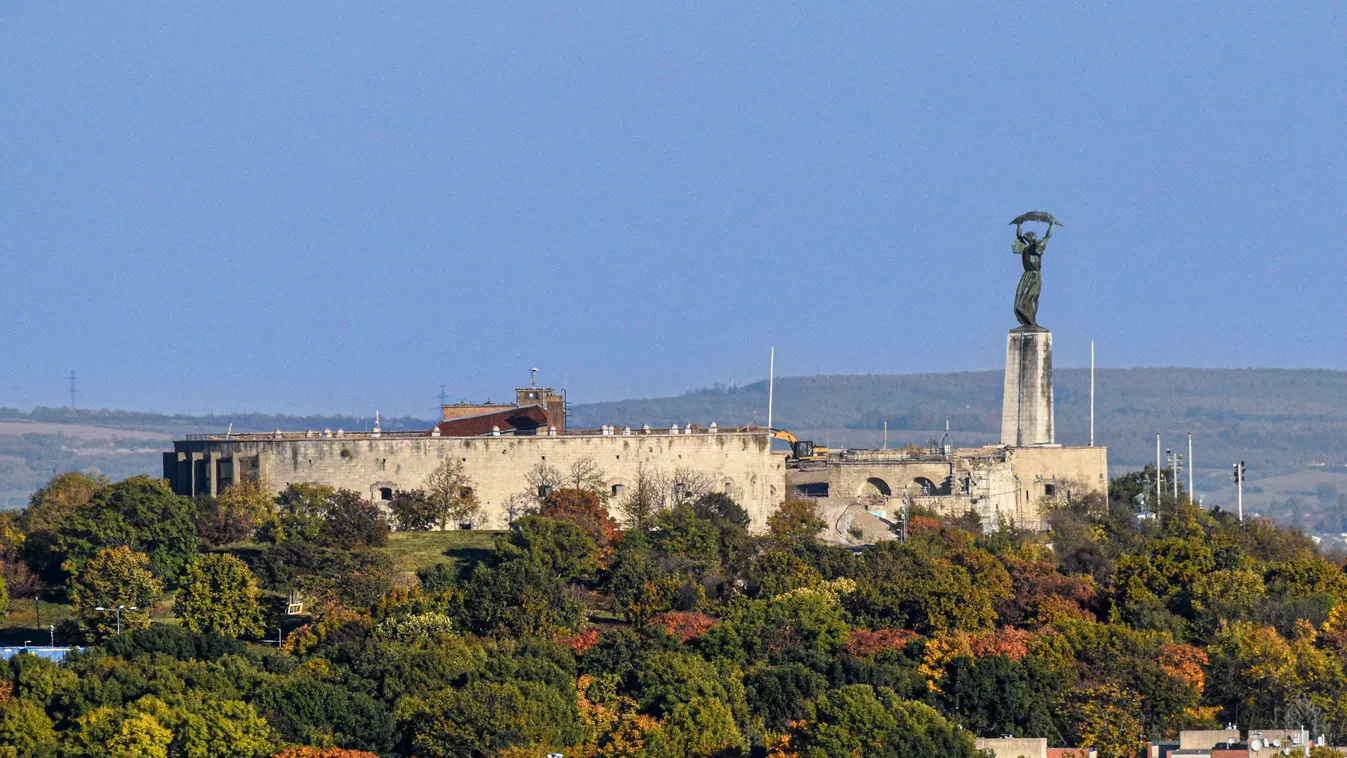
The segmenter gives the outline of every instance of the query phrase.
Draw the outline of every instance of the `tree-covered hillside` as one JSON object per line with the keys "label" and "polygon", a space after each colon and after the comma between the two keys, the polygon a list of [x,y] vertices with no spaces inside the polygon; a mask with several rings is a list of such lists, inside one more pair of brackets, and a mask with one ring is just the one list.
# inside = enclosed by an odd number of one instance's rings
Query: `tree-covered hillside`
{"label": "tree-covered hillside", "polygon": [[[40,637],[47,630],[15,610],[61,609],[57,639],[87,645],[60,664],[21,652],[0,668],[0,755],[87,758],[210,756],[226,758],[528,758],[554,753],[581,758],[977,758],[975,736],[1044,736],[1052,745],[1092,747],[1104,758],[1130,758],[1183,729],[1305,727],[1339,745],[1347,734],[1347,571],[1295,530],[1166,497],[1158,519],[1137,519],[1129,505],[1145,479],[1140,472],[1113,479],[1110,502],[1099,494],[1052,503],[1046,535],[913,512],[905,537],[857,550],[820,543],[821,522],[811,501],[786,501],[755,533],[747,513],[725,494],[643,481],[616,499],[597,470],[582,482],[530,500],[506,532],[485,536],[471,558],[399,568],[406,552],[390,552],[389,516],[355,493],[295,484],[274,497],[251,482],[188,500],[148,476],[113,482],[70,473],[53,478],[26,509],[0,515],[0,611],[10,610],[5,638]],[[463,480],[449,490],[467,501],[439,498],[431,477],[424,490],[397,493],[390,525],[409,535],[471,517]]]}

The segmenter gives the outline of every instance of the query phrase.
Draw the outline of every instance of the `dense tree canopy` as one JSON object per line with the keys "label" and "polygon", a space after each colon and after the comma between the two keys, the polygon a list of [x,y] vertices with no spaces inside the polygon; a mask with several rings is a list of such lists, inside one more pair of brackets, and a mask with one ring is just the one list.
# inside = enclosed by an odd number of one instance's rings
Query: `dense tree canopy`
{"label": "dense tree canopy", "polygon": [[187,564],[197,549],[196,510],[192,502],[173,493],[166,482],[145,476],[137,476],[99,488],[87,502],[77,507],[56,526],[56,549],[72,566],[77,567],[101,549],[122,546],[147,555],[150,570],[165,584],[173,586],[186,570]]}
{"label": "dense tree canopy", "polygon": [[[1127,502],[1082,498],[1053,508],[1045,535],[1001,527],[984,533],[975,518],[913,518],[909,537],[855,552],[819,541],[817,515],[808,501],[783,503],[764,536],[750,533],[747,516],[731,497],[701,488],[689,473],[651,479],[649,494],[624,532],[609,514],[595,468],[556,473],[537,510],[465,555],[450,552],[412,571],[388,538],[388,518],[410,532],[440,525],[393,504],[390,515],[355,493],[296,483],[272,498],[249,486],[194,503],[143,477],[114,483],[60,476],[0,530],[0,554],[71,606],[69,629],[91,645],[60,664],[21,654],[0,671],[0,755],[341,758],[412,755],[523,758],[554,752],[587,758],[630,756],[800,757],[973,755],[973,737],[1007,733],[1044,736],[1054,745],[1091,745],[1103,756],[1133,756],[1141,742],[1226,723],[1259,728],[1292,720],[1347,741],[1347,572],[1297,532],[1180,502],[1161,520],[1136,520]],[[264,625],[286,627],[282,645],[257,641]],[[35,544],[61,550],[63,569],[27,549]],[[292,591],[306,604],[299,617],[281,614]],[[1130,479],[1114,490],[1126,499]]]}
{"label": "dense tree canopy", "polygon": [[207,554],[196,557],[189,566],[185,579],[174,602],[174,612],[185,628],[195,632],[207,632],[229,637],[256,636],[262,633],[261,591],[255,578],[246,563],[231,555]]}

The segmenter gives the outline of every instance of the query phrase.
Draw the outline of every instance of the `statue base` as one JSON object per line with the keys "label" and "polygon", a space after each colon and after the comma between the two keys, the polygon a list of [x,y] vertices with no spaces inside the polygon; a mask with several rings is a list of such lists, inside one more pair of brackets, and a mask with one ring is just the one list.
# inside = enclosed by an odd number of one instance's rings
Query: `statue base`
{"label": "statue base", "polygon": [[1049,331],[1040,327],[1021,327],[1008,332],[1001,439],[1001,445],[1017,447],[1055,445],[1052,363],[1052,339]]}

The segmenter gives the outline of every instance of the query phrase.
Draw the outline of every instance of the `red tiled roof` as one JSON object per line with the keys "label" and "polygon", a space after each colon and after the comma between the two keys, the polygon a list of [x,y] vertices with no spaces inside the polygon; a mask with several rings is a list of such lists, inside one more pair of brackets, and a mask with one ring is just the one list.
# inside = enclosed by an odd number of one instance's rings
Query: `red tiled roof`
{"label": "red tiled roof", "polygon": [[511,407],[506,409],[453,419],[439,423],[425,434],[429,437],[434,429],[438,429],[441,436],[452,437],[482,436],[491,434],[495,426],[503,434],[510,434],[516,431],[531,431],[547,425],[546,411],[537,404],[519,407]]}

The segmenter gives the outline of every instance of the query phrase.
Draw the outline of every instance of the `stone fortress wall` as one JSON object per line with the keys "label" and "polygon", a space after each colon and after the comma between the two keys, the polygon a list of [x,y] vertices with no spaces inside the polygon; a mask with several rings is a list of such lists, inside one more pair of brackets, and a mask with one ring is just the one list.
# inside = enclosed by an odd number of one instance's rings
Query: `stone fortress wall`
{"label": "stone fortress wall", "polygon": [[770,431],[715,431],[688,427],[675,434],[667,430],[626,434],[613,428],[603,432],[529,436],[436,437],[415,433],[344,433],[340,436],[316,436],[292,433],[198,436],[174,443],[174,452],[164,454],[164,471],[174,490],[182,495],[214,494],[245,476],[255,477],[278,493],[291,483],[312,482],[352,490],[376,502],[387,500],[393,491],[419,488],[439,462],[453,456],[462,462],[483,508],[484,528],[500,529],[508,526],[507,501],[513,495],[527,493],[526,473],[541,463],[565,473],[574,463],[589,458],[603,470],[611,492],[619,494],[635,484],[639,473],[671,475],[676,469],[690,469],[710,478],[713,490],[728,493],[748,512],[758,532],[785,496],[785,457],[772,452]]}
{"label": "stone fortress wall", "polygon": [[1027,529],[1047,529],[1045,505],[1053,500],[1107,490],[1107,449],[1103,447],[1067,447],[1055,445],[1034,447],[945,448],[913,454],[902,450],[837,451],[823,463],[803,466],[788,471],[792,495],[816,499],[829,526],[848,526],[857,510],[895,522],[906,501],[912,505],[929,508],[942,515],[957,518],[969,512],[977,513],[985,529],[995,529],[1002,521]]}

